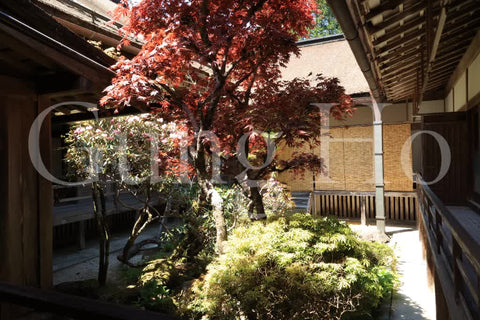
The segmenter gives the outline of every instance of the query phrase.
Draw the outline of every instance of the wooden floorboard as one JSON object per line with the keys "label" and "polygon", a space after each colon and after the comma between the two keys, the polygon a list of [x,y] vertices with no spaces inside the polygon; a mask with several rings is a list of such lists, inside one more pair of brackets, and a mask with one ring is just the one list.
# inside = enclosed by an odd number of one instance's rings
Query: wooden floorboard
{"label": "wooden floorboard", "polygon": [[[55,226],[82,221],[94,218],[92,199],[83,199],[85,200],[80,200],[75,203],[56,206],[53,207],[53,225]],[[132,211],[132,208],[127,208],[119,204],[115,205],[114,199],[109,196],[106,200],[107,215],[110,215],[123,212]],[[127,194],[122,194],[120,197],[122,201],[130,207],[139,208],[143,206],[141,202],[136,199],[131,195]]]}
{"label": "wooden floorboard", "polygon": [[460,223],[471,236],[475,242],[480,245],[480,214],[476,212],[470,208],[465,206],[446,206],[452,212],[453,216],[457,218],[459,223]]}

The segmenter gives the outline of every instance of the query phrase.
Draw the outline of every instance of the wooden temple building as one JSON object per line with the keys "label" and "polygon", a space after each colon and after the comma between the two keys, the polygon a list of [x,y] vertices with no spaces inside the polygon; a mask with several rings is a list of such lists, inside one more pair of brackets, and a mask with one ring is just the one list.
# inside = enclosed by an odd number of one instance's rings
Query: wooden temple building
{"label": "wooden temple building", "polygon": [[[119,26],[109,24],[110,18],[105,14],[117,4],[107,1],[1,0],[0,5],[0,253],[0,319],[34,318],[28,316],[31,310],[43,311],[80,318],[125,319],[169,319],[160,315],[69,296],[46,290],[52,286],[53,191],[51,182],[42,177],[35,168],[44,166],[49,172],[52,168],[52,138],[55,125],[67,122],[92,118],[92,114],[80,106],[66,104],[52,111],[42,123],[39,134],[33,134],[30,139],[37,144],[38,153],[29,154],[29,138],[33,122],[43,111],[56,104],[68,101],[98,102],[104,88],[110,84],[113,73],[109,68],[116,61],[87,40],[99,42],[109,47],[117,45],[120,38],[117,32]],[[141,45],[133,41],[131,45],[125,48],[123,54],[132,56],[138,52]]]}
{"label": "wooden temple building", "polygon": [[[358,64],[369,86],[375,104],[392,104],[384,109],[413,105],[409,114],[411,126],[412,171],[418,205],[417,218],[426,249],[429,267],[434,272],[437,313],[437,319],[480,319],[480,143],[480,2],[472,0],[461,1],[357,0],[328,0],[329,4],[338,20]],[[373,160],[375,199],[375,217],[380,230],[386,218],[388,163],[388,154],[385,145],[387,138],[384,119],[374,112],[371,121],[373,132]]]}

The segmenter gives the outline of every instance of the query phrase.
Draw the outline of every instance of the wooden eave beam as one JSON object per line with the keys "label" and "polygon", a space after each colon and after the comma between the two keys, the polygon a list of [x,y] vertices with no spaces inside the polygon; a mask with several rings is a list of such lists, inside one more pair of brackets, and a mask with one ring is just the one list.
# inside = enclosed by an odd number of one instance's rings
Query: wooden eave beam
{"label": "wooden eave beam", "polygon": [[418,15],[425,7],[425,1],[418,1],[416,4],[401,12],[390,17],[386,20],[382,22],[375,25],[372,24],[371,21],[368,21],[365,26],[366,30],[372,35],[390,27],[391,26],[397,23],[400,23],[401,20],[406,19],[414,15]]}
{"label": "wooden eave beam", "polygon": [[457,40],[459,41],[451,41],[450,40],[448,44],[442,43],[441,45],[441,49],[439,49],[438,54],[441,56],[445,55],[449,53],[453,50],[455,50],[455,49],[452,48],[459,48],[457,49],[456,50],[463,50],[464,52],[467,50],[468,46],[471,42],[472,37],[463,37],[459,39]]}
{"label": "wooden eave beam", "polygon": [[390,96],[389,99],[394,102],[403,102],[407,99],[412,99],[410,98],[414,95],[411,93],[404,93],[406,94],[402,94],[394,96]]}
{"label": "wooden eave beam", "polygon": [[379,68],[386,68],[392,66],[398,65],[407,60],[416,58],[419,59],[421,58],[421,54],[418,50],[415,49],[411,50],[406,54],[400,54],[395,56],[397,57],[392,57],[381,59],[377,59],[377,62],[379,66]]}
{"label": "wooden eave beam", "polygon": [[417,42],[415,42],[403,47],[401,47],[390,54],[390,52],[385,53],[381,56],[377,58],[377,62],[380,63],[384,63],[395,59],[399,60],[404,59],[409,53],[412,54],[415,52],[414,54],[420,54],[420,49],[421,43]]}
{"label": "wooden eave beam", "polygon": [[414,67],[404,69],[400,72],[388,74],[382,77],[386,84],[390,83],[392,80],[393,79],[399,79],[401,78],[406,79],[411,74],[415,74],[416,70],[418,70],[419,67],[420,69],[420,65],[416,68],[412,68]]}
{"label": "wooden eave beam", "polygon": [[436,68],[431,70],[433,74],[441,70],[447,69],[454,68],[454,66],[458,64],[458,60],[454,60],[449,62],[436,66]]}
{"label": "wooden eave beam", "polygon": [[460,55],[464,56],[463,55],[466,49],[464,48],[466,47],[461,47],[457,49],[448,48],[444,48],[444,50],[440,51],[437,52],[437,60],[440,61],[444,59],[447,59],[453,56]]}
{"label": "wooden eave beam", "polygon": [[391,72],[395,72],[405,67],[416,63],[420,63],[420,58],[421,57],[417,56],[410,59],[406,59],[395,64],[386,64],[384,65],[380,68],[382,75],[386,76],[387,74]]}
{"label": "wooden eave beam", "polygon": [[397,93],[409,90],[415,90],[416,86],[416,78],[413,78],[403,82],[395,83],[390,86],[388,90],[389,94]]}
{"label": "wooden eave beam", "polygon": [[396,68],[395,69],[382,72],[382,79],[388,79],[392,77],[398,76],[398,75],[411,72],[413,66],[416,66],[420,64],[420,61],[416,60],[414,60],[404,64],[403,66]]}
{"label": "wooden eave beam", "polygon": [[397,90],[390,92],[391,97],[392,96],[409,95],[413,95],[415,92],[415,88],[416,88],[415,84],[411,84],[402,88],[398,88]]}
{"label": "wooden eave beam", "polygon": [[469,30],[469,26],[472,25],[476,25],[480,19],[475,13],[478,13],[478,11],[474,12],[469,12],[463,15],[463,19],[461,19],[449,20],[446,25],[445,29],[446,29],[443,36],[448,39],[452,34],[465,32],[466,31],[471,31],[473,30]]}
{"label": "wooden eave beam", "polygon": [[36,78],[35,80],[38,93],[43,95],[47,95],[51,98],[62,95],[71,94],[75,94],[85,92],[92,91],[93,86],[92,82],[80,76],[75,74],[62,72],[63,73],[58,73]]}
{"label": "wooden eave beam", "polygon": [[446,71],[442,73],[439,73],[436,77],[432,78],[428,85],[434,85],[438,83],[439,82],[446,82],[448,80],[449,72]]}
{"label": "wooden eave beam", "polygon": [[436,82],[432,84],[427,86],[426,92],[434,90],[442,89],[442,88],[446,82],[446,79],[445,79],[441,81],[434,81]]}
{"label": "wooden eave beam", "polygon": [[0,32],[0,43],[4,44],[8,44],[8,47],[24,56],[41,65],[48,69],[54,69],[59,67],[52,60],[42,56],[43,55],[39,55],[37,51],[32,50],[27,47],[18,39],[5,33]]}
{"label": "wooden eave beam", "polygon": [[480,30],[478,30],[476,34],[473,38],[464,55],[460,60],[458,64],[447,83],[445,94],[447,94],[453,87],[463,73],[466,69],[473,61],[476,56],[480,50]]}
{"label": "wooden eave beam", "polygon": [[416,30],[423,29],[423,25],[425,24],[423,17],[414,20],[403,25],[399,26],[394,29],[387,31],[386,31],[385,35],[381,36],[374,40],[372,42],[374,46],[377,46],[382,43],[390,41],[412,30]]}
{"label": "wooden eave beam", "polygon": [[403,80],[398,80],[392,79],[389,83],[388,87],[386,88],[389,90],[394,90],[399,87],[402,86],[406,85],[413,81],[416,81],[416,76],[413,74],[410,75],[401,79]]}
{"label": "wooden eave beam", "polygon": [[366,22],[377,16],[386,12],[386,11],[390,11],[396,9],[400,4],[404,3],[404,0],[391,0],[386,2],[382,2],[379,6],[372,9],[364,16]]}
{"label": "wooden eave beam", "polygon": [[438,80],[441,80],[447,82],[451,74],[449,69],[445,71],[436,73],[435,76],[432,77],[431,80],[432,83]]}
{"label": "wooden eave beam", "polygon": [[410,80],[416,79],[416,72],[414,71],[410,72],[412,73],[397,76],[389,79],[385,79],[385,86],[388,88],[392,88],[394,85],[409,81]]}
{"label": "wooden eave beam", "polygon": [[445,71],[441,72],[438,72],[431,76],[433,77],[429,78],[433,81],[435,81],[441,78],[443,78],[441,79],[447,78],[451,75],[447,72],[449,71]]}
{"label": "wooden eave beam", "polygon": [[396,88],[392,89],[390,89],[389,94],[398,94],[403,93],[407,91],[414,91],[416,87],[416,79],[413,79],[405,83],[399,84]]}
{"label": "wooden eave beam", "polygon": [[403,46],[404,47],[413,42],[417,43],[419,46],[421,43],[422,39],[425,35],[424,36],[424,31],[423,29],[416,32],[408,34],[401,38],[380,48],[375,48],[375,51],[376,55],[388,54],[391,51],[398,49]]}
{"label": "wooden eave beam", "polygon": [[403,87],[400,87],[395,90],[391,91],[388,92],[388,96],[391,97],[397,97],[401,95],[408,95],[412,96],[415,94],[416,90],[416,87],[413,83],[412,85],[408,85]]}
{"label": "wooden eave beam", "polygon": [[[95,119],[93,112],[87,112],[86,113],[84,109],[82,113],[72,113],[68,115],[56,116],[52,117],[52,124],[67,124],[80,121],[93,120]],[[129,106],[131,107],[126,107],[118,110],[118,113],[114,113],[115,110],[111,109],[107,110],[103,109],[99,110],[98,116],[101,118],[114,118],[116,117],[130,115],[144,113],[145,110],[138,108],[133,107]]]}
{"label": "wooden eave beam", "polygon": [[[20,31],[10,25],[0,21],[0,33],[3,32],[16,39],[21,42],[24,46],[29,48],[36,54],[48,57],[65,68],[94,82],[109,84],[114,74],[114,72],[97,62],[81,54],[51,38],[25,25],[18,25],[17,28],[28,28],[25,32]],[[6,20],[11,19],[13,23],[22,23],[0,12],[0,17]]]}
{"label": "wooden eave beam", "polygon": [[26,80],[8,76],[0,75],[0,95],[4,94],[9,95],[33,95],[35,92],[35,88],[34,83]]}
{"label": "wooden eave beam", "polygon": [[427,62],[427,67],[424,73],[422,88],[419,95],[418,104],[421,104],[423,100],[423,95],[426,90],[431,70],[432,72],[432,67],[435,60],[438,48],[443,32],[447,18],[447,10],[445,6],[442,6],[438,20],[437,27],[436,27],[432,45],[430,49],[429,56]]}
{"label": "wooden eave beam", "polygon": [[445,59],[440,60],[432,66],[431,72],[433,75],[434,71],[439,69],[443,66],[448,64],[452,62],[457,63],[458,63],[463,55],[464,54],[458,53],[457,54],[448,58],[443,58]]}
{"label": "wooden eave beam", "polygon": [[391,90],[387,91],[389,95],[394,95],[403,94],[406,92],[414,92],[416,87],[416,82],[415,80],[411,80],[407,83],[404,83],[399,85],[394,89],[389,89]]}

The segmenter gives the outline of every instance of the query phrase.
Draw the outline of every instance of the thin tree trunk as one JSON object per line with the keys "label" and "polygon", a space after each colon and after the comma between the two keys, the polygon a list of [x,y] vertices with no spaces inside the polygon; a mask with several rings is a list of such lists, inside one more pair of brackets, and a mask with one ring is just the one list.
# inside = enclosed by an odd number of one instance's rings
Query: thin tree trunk
{"label": "thin tree trunk", "polygon": [[131,232],[127,241],[123,249],[122,254],[121,256],[118,256],[118,260],[123,263],[128,264],[130,257],[129,253],[139,235],[141,230],[149,223],[145,213],[145,212],[144,208],[138,212],[138,217]]}
{"label": "thin tree trunk", "polygon": [[99,262],[98,281],[100,286],[104,286],[106,284],[108,269],[109,262],[110,244],[110,235],[109,228],[106,215],[105,198],[104,192],[102,186],[97,182],[92,182],[92,188],[94,209],[94,213],[97,224],[97,228],[99,235]]}
{"label": "thin tree trunk", "polygon": [[265,220],[267,217],[264,207],[263,198],[260,192],[259,187],[255,186],[256,187],[250,187],[250,197],[251,203],[249,207],[249,217],[253,220]]}
{"label": "thin tree trunk", "polygon": [[223,200],[217,191],[212,187],[210,191],[210,199],[212,207],[212,211],[216,226],[216,235],[217,247],[219,254],[223,254],[224,250],[224,243],[227,239],[227,231],[226,224],[223,211]]}
{"label": "thin tree trunk", "polygon": [[215,222],[216,234],[216,241],[218,253],[221,254],[224,252],[224,243],[227,239],[227,231],[226,224],[223,211],[223,200],[220,195],[215,189],[213,185],[210,181],[203,181],[199,178],[199,183],[201,187],[203,195],[200,197],[205,197],[210,205],[213,217]]}
{"label": "thin tree trunk", "polygon": [[209,173],[207,169],[207,154],[203,145],[200,141],[197,145],[197,154],[195,160],[196,169],[198,174],[198,181],[201,188],[200,200],[206,199],[211,206],[212,213],[214,218],[216,230],[216,241],[218,253],[221,254],[224,252],[224,243],[227,239],[227,231],[223,208],[223,200],[220,195],[215,189],[213,184],[209,178]]}

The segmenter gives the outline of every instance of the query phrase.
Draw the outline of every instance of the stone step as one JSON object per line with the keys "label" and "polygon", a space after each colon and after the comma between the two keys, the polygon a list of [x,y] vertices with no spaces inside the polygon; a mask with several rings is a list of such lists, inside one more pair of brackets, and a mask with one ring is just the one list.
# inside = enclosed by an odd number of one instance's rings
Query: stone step
{"label": "stone step", "polygon": [[292,192],[292,201],[294,201],[295,205],[295,209],[298,211],[307,212],[310,197],[310,193],[308,192]]}
{"label": "stone step", "polygon": [[303,197],[308,198],[310,196],[310,192],[291,192],[291,194],[293,198],[298,197]]}

